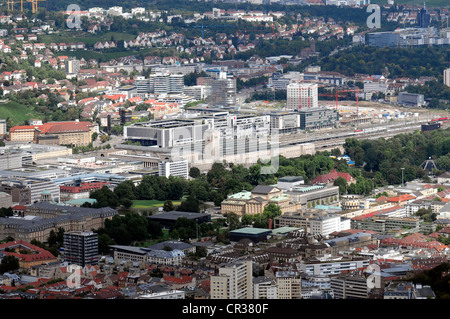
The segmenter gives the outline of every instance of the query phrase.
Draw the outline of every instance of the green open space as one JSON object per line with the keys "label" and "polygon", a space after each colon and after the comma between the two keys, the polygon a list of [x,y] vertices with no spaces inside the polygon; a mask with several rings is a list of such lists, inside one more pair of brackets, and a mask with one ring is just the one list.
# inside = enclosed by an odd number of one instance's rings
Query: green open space
{"label": "green open space", "polygon": [[22,104],[18,103],[14,101],[10,101],[5,103],[0,103],[0,118],[5,119],[10,118],[13,124],[16,125],[23,124],[25,120],[28,120],[34,118],[40,118],[39,113]]}
{"label": "green open space", "polygon": [[142,247],[146,247],[154,245],[158,243],[159,242],[169,240],[171,239],[169,231],[170,230],[164,229],[161,231],[163,232],[163,236],[157,239],[153,239],[143,242],[139,243],[139,246]]}
{"label": "green open space", "polygon": [[[165,201],[151,200],[133,200],[133,206],[132,204],[131,208],[146,208],[161,207],[163,206]],[[179,201],[172,201],[173,205],[176,206],[181,204],[181,200],[177,200]]]}

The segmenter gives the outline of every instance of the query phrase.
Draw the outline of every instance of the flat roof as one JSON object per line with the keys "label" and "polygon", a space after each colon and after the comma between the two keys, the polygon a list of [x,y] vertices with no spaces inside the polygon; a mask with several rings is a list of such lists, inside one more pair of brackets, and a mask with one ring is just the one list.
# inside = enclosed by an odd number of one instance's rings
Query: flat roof
{"label": "flat roof", "polygon": [[269,229],[259,228],[249,227],[245,227],[243,228],[230,231],[230,234],[247,234],[256,235],[273,232]]}
{"label": "flat roof", "polygon": [[272,230],[272,234],[281,234],[288,233],[292,231],[302,230],[301,229],[303,228],[291,227],[280,227]]}
{"label": "flat roof", "polygon": [[191,219],[208,216],[210,215],[203,213],[186,212],[178,211],[170,211],[168,212],[164,212],[159,214],[148,216],[148,218],[155,219],[166,219],[175,220],[181,217],[185,217],[186,218]]}

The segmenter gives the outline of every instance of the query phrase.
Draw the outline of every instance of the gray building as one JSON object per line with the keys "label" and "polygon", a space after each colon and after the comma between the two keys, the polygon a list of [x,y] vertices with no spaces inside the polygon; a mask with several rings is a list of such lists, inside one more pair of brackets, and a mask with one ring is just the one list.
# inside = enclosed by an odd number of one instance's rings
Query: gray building
{"label": "gray building", "polygon": [[368,292],[367,279],[363,276],[339,276],[337,277],[331,278],[331,289],[333,290],[335,299],[368,299]]}
{"label": "gray building", "polygon": [[337,110],[333,109],[317,107],[317,108],[304,109],[298,110],[300,117],[300,129],[304,130],[325,128],[326,127],[332,127],[336,125],[339,121],[339,114]]}
{"label": "gray building", "polygon": [[91,231],[72,231],[64,233],[64,251],[63,255],[64,260],[71,264],[75,264],[83,267],[87,265],[94,265],[98,264],[98,234]]}
{"label": "gray building", "polygon": [[291,196],[293,201],[301,204],[303,208],[311,208],[317,205],[325,205],[338,202],[339,200],[339,187],[337,186],[313,185],[304,184],[302,185],[297,185],[290,190],[285,193]]}
{"label": "gray building", "polygon": [[236,106],[236,80],[233,76],[229,76],[224,72],[220,72],[219,78],[215,79],[211,81],[211,95],[208,96],[206,100],[209,105],[215,107],[232,107]]}
{"label": "gray building", "polygon": [[404,92],[400,92],[398,96],[398,104],[406,106],[419,107],[423,106],[425,104],[424,95],[422,94],[417,94]]}
{"label": "gray building", "polygon": [[[19,203],[24,200],[27,202],[22,202],[22,204],[31,204],[40,201],[42,197],[43,192],[49,193],[49,198],[51,201],[58,202],[60,201],[60,190],[58,185],[48,178],[34,178],[8,177],[0,176],[1,185],[0,190],[8,193],[13,196],[13,202],[16,202],[17,198]],[[29,202],[25,195],[26,194],[16,190],[24,189],[25,188],[29,188]],[[15,190],[16,196],[13,195],[13,190]]]}
{"label": "gray building", "polygon": [[201,120],[197,121],[190,119],[168,119],[166,120],[160,120],[141,123],[136,123],[132,125],[124,127],[124,139],[133,141],[134,142],[138,141],[144,146],[151,146],[153,145],[165,148],[166,147],[171,147],[182,144],[193,143],[201,143],[204,138],[204,133],[208,128],[208,124],[202,124]]}
{"label": "gray building", "polygon": [[270,112],[270,126],[271,130],[275,130],[280,133],[286,133],[295,132],[300,129],[300,114],[297,112]]}
{"label": "gray building", "polygon": [[183,93],[184,82],[184,78],[183,74],[172,74],[167,71],[163,72],[158,72],[149,76],[149,78],[145,78],[144,76],[140,76],[136,78],[135,83],[137,93],[144,93],[167,94],[179,94]]}

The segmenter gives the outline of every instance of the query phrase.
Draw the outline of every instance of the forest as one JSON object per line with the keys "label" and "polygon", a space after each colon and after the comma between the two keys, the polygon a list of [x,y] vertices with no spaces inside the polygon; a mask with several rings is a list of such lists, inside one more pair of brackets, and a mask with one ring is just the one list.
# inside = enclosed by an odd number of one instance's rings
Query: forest
{"label": "forest", "polygon": [[350,76],[357,74],[382,75],[387,69],[390,78],[403,77],[418,78],[424,76],[432,76],[441,81],[443,70],[448,67],[448,62],[450,58],[450,51],[447,46],[442,46],[406,48],[379,48],[367,46],[359,46],[348,50],[342,51],[331,56],[325,57],[317,63],[321,66],[323,71],[333,71]]}
{"label": "forest", "polygon": [[373,177],[377,185],[396,184],[400,184],[402,175],[401,168],[404,168],[404,182],[409,181],[419,178],[426,178],[426,172],[421,168],[421,164],[429,158],[433,159],[438,167],[438,171],[434,172],[436,174],[450,170],[450,129],[419,132],[398,135],[390,139],[365,140],[347,139],[344,145],[345,153],[349,155],[355,162],[356,166],[364,168],[365,175]]}

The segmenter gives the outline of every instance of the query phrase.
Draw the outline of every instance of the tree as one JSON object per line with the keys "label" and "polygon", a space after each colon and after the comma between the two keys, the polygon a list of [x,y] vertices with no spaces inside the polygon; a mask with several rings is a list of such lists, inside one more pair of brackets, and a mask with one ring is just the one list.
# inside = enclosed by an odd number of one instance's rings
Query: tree
{"label": "tree", "polygon": [[200,175],[201,174],[199,169],[196,167],[191,167],[189,171],[189,176],[193,178],[198,178]]}
{"label": "tree", "polygon": [[267,220],[271,219],[272,220],[281,215],[282,213],[280,206],[277,205],[273,203],[270,203],[265,207],[263,212],[262,217]]}
{"label": "tree", "polygon": [[179,211],[190,212],[200,212],[200,204],[198,199],[191,195],[189,195],[185,201],[181,202],[180,206],[176,209]]}
{"label": "tree", "polygon": [[98,208],[103,207],[110,207],[115,209],[119,204],[118,196],[117,196],[115,192],[111,191],[107,186],[103,186],[100,190],[97,190],[90,193],[90,198],[94,198],[98,201],[94,204],[94,207]]}
{"label": "tree", "polygon": [[0,273],[2,273],[14,271],[19,269],[20,265],[19,264],[19,259],[14,256],[9,255],[5,255],[2,259],[1,261],[0,268]]}
{"label": "tree", "polygon": [[98,237],[98,249],[100,254],[108,254],[110,249],[109,247],[110,245],[114,245],[115,243],[108,234],[104,233],[105,234],[99,234]]}
{"label": "tree", "polygon": [[239,221],[239,217],[236,213],[232,212],[231,212],[227,214],[227,222],[231,231],[232,230],[239,228],[241,226]]}
{"label": "tree", "polygon": [[214,204],[215,206],[219,206],[220,207],[222,202],[224,199],[223,195],[220,193],[216,193],[214,197]]}
{"label": "tree", "polygon": [[163,210],[167,212],[169,211],[173,211],[174,210],[174,206],[172,201],[170,200],[166,200],[168,201],[165,201],[163,206]]}
{"label": "tree", "polygon": [[197,233],[197,228],[198,226],[195,220],[186,218],[187,217],[179,217],[176,221],[174,226],[172,230],[170,232],[172,238],[179,238],[183,240],[189,239],[191,238],[195,238]]}
{"label": "tree", "polygon": [[148,233],[151,238],[157,238],[163,236],[162,226],[159,222],[153,221],[148,221],[147,229]]}
{"label": "tree", "polygon": [[132,200],[136,199],[135,192],[135,186],[133,182],[129,180],[122,182],[114,188],[114,193],[117,197],[121,199],[125,198],[131,200]]}

